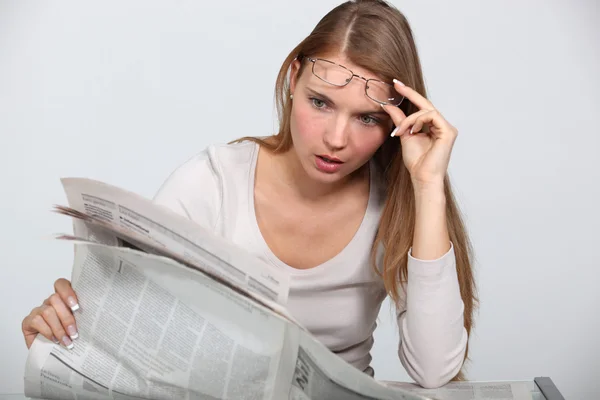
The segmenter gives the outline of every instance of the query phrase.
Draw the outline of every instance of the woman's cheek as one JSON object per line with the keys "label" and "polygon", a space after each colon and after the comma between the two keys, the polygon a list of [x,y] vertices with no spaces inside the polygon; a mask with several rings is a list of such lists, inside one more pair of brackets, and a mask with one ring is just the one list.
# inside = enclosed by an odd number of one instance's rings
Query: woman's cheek
{"label": "woman's cheek", "polygon": [[326,121],[323,117],[318,114],[318,112],[311,107],[303,104],[296,104],[292,116],[292,129],[294,129],[296,135],[302,139],[309,139],[317,137],[320,135],[320,131],[323,125]]}

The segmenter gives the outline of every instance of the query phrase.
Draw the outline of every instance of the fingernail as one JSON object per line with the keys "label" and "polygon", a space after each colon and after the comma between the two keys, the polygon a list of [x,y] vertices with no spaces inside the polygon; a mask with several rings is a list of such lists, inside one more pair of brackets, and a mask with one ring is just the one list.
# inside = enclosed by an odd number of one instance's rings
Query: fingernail
{"label": "fingernail", "polygon": [[394,137],[397,132],[398,132],[399,128],[400,127],[397,127],[392,131],[390,136],[393,137]]}
{"label": "fingernail", "polygon": [[52,336],[52,341],[56,344],[60,344],[59,340],[54,336]]}
{"label": "fingernail", "polygon": [[70,338],[66,336],[65,335],[62,339],[62,341],[66,348],[70,350],[70,348],[71,350],[74,346]]}
{"label": "fingernail", "polygon": [[396,79],[393,79],[393,82],[398,84],[402,86],[406,86],[405,84],[400,81]]}
{"label": "fingernail", "polygon": [[67,327],[67,331],[70,337],[70,338],[74,340],[78,338],[78,333],[74,325],[70,325]]}
{"label": "fingernail", "polygon": [[79,306],[73,297],[71,296],[72,297],[68,297],[67,302],[69,306],[73,312],[77,311],[79,308]]}

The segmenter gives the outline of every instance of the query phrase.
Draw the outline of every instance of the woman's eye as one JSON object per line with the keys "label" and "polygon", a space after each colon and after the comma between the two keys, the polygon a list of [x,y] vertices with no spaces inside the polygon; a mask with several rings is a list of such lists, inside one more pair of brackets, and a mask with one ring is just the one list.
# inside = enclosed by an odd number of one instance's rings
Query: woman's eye
{"label": "woman's eye", "polygon": [[367,115],[363,115],[362,117],[361,115],[361,122],[365,124],[366,125],[376,125],[380,122],[378,120],[372,117]]}
{"label": "woman's eye", "polygon": [[317,98],[311,98],[312,103],[314,107],[321,109],[319,108],[324,108],[325,104],[326,106],[325,102]]}

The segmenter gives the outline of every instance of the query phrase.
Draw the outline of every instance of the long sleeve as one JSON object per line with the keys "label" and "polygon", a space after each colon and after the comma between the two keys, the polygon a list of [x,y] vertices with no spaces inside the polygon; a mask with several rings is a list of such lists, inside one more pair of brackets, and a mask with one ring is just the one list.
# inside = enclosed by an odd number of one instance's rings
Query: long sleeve
{"label": "long sleeve", "polygon": [[399,308],[397,321],[400,332],[400,343],[398,353],[402,364],[413,379],[420,385],[427,388],[439,387],[449,382],[460,370],[462,366],[468,338],[463,319],[464,306],[460,293],[457,275],[454,248],[452,243],[450,250],[437,260],[420,260],[413,257],[410,250],[408,256],[408,280],[404,297],[404,307]]}

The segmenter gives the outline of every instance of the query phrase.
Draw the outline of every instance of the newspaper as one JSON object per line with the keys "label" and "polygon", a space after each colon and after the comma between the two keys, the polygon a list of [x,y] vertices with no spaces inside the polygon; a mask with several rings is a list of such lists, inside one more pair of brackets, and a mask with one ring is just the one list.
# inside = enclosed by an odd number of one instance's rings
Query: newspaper
{"label": "newspaper", "polygon": [[387,382],[390,386],[403,388],[427,396],[437,399],[452,400],[532,400],[533,396],[530,387],[531,382],[520,381],[512,382],[478,382],[452,382],[447,384],[440,388],[432,389],[427,389],[411,383],[399,382]]}
{"label": "newspaper", "polygon": [[[62,180],[70,208],[95,218],[98,222],[103,221],[107,223],[107,227],[118,229],[118,233],[143,244],[145,249],[160,251],[168,251],[167,255],[173,258],[179,256],[192,263],[197,262],[234,284],[246,289],[253,289],[282,305],[286,303],[289,285],[289,277],[281,271],[259,260],[241,249],[233,246],[222,238],[216,236],[189,220],[136,194],[97,181],[75,178],[67,178]],[[82,234],[90,236],[82,228]]]}
{"label": "newspaper", "polygon": [[79,334],[70,350],[38,335],[30,348],[24,375],[25,395],[31,398],[66,399],[289,399],[297,400],[378,399],[424,400],[432,397],[382,383],[355,368],[330,351],[288,313],[285,307],[289,289],[289,278],[279,270],[184,218],[133,193],[96,181],[72,178],[62,180],[69,205],[56,207],[57,212],[73,217],[73,233],[58,236],[62,241],[75,246],[71,283],[78,296],[80,307],[75,313]]}

